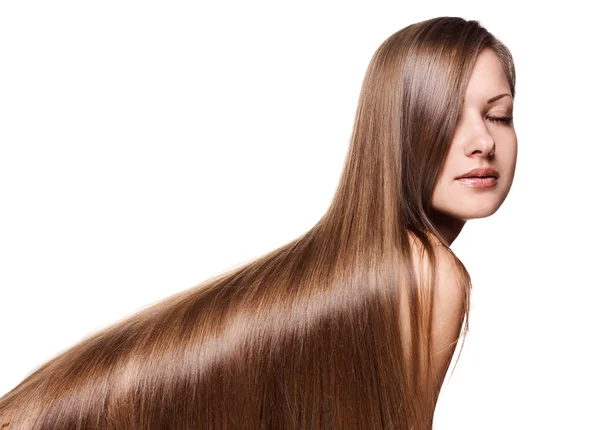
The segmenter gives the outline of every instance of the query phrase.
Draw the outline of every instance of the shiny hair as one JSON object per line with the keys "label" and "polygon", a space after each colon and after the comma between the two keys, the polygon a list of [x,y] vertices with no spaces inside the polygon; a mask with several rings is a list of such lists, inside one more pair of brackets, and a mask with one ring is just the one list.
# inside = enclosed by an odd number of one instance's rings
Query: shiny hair
{"label": "shiny hair", "polygon": [[432,372],[431,329],[440,258],[449,258],[461,296],[461,329],[452,343],[452,351],[468,327],[471,277],[432,221],[432,194],[448,152],[474,62],[482,49],[491,48],[500,59],[514,98],[516,73],[510,51],[475,20],[452,17],[438,17],[409,25],[388,37],[376,50],[367,68],[359,98],[350,143],[339,182],[328,210],[312,228],[285,245],[142,309],[88,337],[44,363],[0,399],[0,424],[10,430],[75,429],[260,429],[430,429],[442,381]]}

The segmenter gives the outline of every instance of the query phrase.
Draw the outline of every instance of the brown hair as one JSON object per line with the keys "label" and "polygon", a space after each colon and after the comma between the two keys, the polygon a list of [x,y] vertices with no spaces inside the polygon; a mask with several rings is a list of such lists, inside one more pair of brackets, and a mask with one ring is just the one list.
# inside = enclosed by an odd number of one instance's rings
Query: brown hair
{"label": "brown hair", "polygon": [[[491,47],[501,60],[514,97],[515,77],[513,61],[508,49],[476,21],[453,17],[439,17],[409,25],[384,40],[371,59],[362,85],[350,144],[338,187],[328,210],[312,228],[294,240],[262,256],[143,309],[85,339],[40,366],[0,399],[0,423],[11,429],[134,429],[243,428],[430,429],[441,384],[432,373],[431,323],[441,250],[450,256],[463,296],[464,335],[468,329],[471,277],[431,221],[431,198],[455,129],[469,78],[479,51]],[[420,271],[419,261],[426,262],[427,274]]]}

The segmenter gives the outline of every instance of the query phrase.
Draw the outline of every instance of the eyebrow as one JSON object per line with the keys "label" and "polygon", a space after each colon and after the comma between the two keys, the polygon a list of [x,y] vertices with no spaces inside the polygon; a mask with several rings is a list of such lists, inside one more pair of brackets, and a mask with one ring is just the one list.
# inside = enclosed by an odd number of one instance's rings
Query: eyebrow
{"label": "eyebrow", "polygon": [[493,103],[495,101],[505,96],[507,96],[511,97],[511,95],[507,93],[504,93],[491,98],[487,101],[487,104]]}

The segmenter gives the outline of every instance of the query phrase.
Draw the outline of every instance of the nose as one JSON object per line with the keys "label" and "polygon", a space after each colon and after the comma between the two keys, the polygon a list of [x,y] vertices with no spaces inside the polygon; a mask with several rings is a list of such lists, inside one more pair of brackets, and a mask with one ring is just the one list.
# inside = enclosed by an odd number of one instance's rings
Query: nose
{"label": "nose", "polygon": [[483,157],[488,157],[492,156],[495,152],[495,142],[493,138],[484,126],[483,130],[479,129],[473,133],[472,137],[465,146],[465,155],[470,157],[478,154]]}

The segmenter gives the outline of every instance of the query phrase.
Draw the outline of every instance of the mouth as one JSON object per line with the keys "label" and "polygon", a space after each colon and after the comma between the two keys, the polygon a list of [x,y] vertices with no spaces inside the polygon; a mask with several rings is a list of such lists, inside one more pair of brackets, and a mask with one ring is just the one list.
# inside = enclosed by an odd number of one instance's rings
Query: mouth
{"label": "mouth", "polygon": [[498,184],[498,178],[494,176],[475,176],[473,177],[465,177],[457,178],[457,181],[462,184],[470,187],[479,188],[492,188]]}
{"label": "mouth", "polygon": [[474,168],[466,172],[462,175],[458,177],[458,179],[467,178],[485,178],[494,177],[497,179],[499,175],[498,171],[490,166],[480,167]]}

